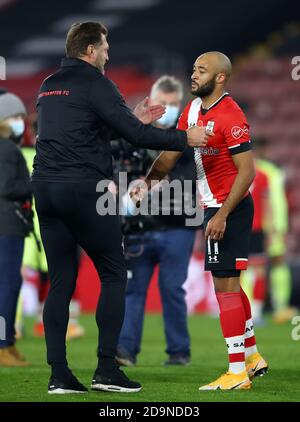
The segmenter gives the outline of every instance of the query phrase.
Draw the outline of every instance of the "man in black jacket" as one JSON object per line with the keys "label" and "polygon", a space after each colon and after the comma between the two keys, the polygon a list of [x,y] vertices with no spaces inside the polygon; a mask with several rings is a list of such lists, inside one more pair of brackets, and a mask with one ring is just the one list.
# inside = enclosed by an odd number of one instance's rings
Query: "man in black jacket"
{"label": "man in black jacket", "polygon": [[[24,104],[16,95],[2,90],[0,96],[0,319],[0,366],[27,366],[28,364],[15,347],[15,319],[17,303],[22,283],[21,272],[20,274],[24,245],[24,238],[28,233],[28,228],[31,224],[30,220],[25,222],[24,207],[27,202],[30,207],[31,193],[30,179],[25,161],[17,144],[20,140],[24,131],[24,117],[26,113]],[[1,330],[3,321],[5,321],[5,329]]]}
{"label": "man in black jacket", "polygon": [[104,67],[108,59],[107,29],[100,23],[86,22],[73,25],[67,35],[66,46],[67,57],[63,60],[61,68],[43,82],[38,95],[38,129],[37,152],[34,165],[33,185],[42,238],[47,258],[51,285],[44,311],[44,320],[48,362],[51,366],[52,372],[48,388],[49,393],[83,392],[87,390],[69,370],[66,358],[65,337],[67,328],[69,303],[74,290],[77,276],[77,243],[85,250],[92,260],[101,279],[101,293],[96,313],[97,324],[99,329],[98,364],[92,383],[92,389],[123,392],[136,392],[141,389],[141,385],[128,379],[115,362],[116,347],[124,315],[126,273],[118,215],[99,215],[96,211],[97,196],[96,191],[96,182],[112,178],[112,165],[110,140],[117,136],[121,136],[131,143],[146,148],[183,151],[187,143],[191,146],[204,146],[208,140],[204,128],[194,128],[184,131],[157,129],[148,124],[163,114],[163,107],[149,107],[146,100],[135,109],[136,118],[127,106],[115,85],[104,76]]}

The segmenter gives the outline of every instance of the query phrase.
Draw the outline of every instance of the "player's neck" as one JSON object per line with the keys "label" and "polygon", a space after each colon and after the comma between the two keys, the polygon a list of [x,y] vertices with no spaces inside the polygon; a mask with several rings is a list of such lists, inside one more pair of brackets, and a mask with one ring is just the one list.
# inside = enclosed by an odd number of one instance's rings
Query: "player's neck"
{"label": "player's neck", "polygon": [[202,102],[202,106],[204,109],[208,109],[221,98],[225,94],[225,90],[224,90],[213,93],[209,96],[202,98],[201,97]]}

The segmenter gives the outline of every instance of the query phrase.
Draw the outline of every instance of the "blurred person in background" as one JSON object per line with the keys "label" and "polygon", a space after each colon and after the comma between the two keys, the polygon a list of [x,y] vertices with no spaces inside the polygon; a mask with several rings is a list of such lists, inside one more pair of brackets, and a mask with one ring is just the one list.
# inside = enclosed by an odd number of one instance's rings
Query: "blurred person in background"
{"label": "blurred person in background", "polygon": [[[40,230],[37,216],[35,212],[33,221],[35,237],[32,232],[25,240],[24,251],[22,266],[22,274],[24,283],[29,283],[37,289],[39,308],[37,314],[37,320],[34,326],[34,335],[40,337],[44,337],[45,333],[42,315],[45,301],[49,290],[49,279],[47,262],[45,252],[41,240]],[[80,313],[80,300],[75,289],[70,305],[70,317],[66,336],[67,340],[82,337],[85,333],[84,327],[80,325],[78,320]],[[22,152],[27,164],[28,169],[31,175],[33,168],[33,161],[36,153],[35,144],[37,132],[37,119],[36,116],[31,125],[33,143],[30,145],[22,146]],[[20,327],[20,318],[17,318],[17,326]],[[20,305],[22,307],[22,296]],[[22,311],[17,314],[22,315]],[[80,253],[78,249],[78,254]],[[33,208],[34,210],[34,201]]]}
{"label": "blurred person in background", "polygon": [[255,178],[250,188],[254,204],[254,213],[250,243],[248,270],[243,273],[242,281],[243,287],[250,298],[252,298],[251,303],[253,322],[255,326],[260,326],[264,324],[263,315],[263,309],[265,304],[267,289],[267,264],[266,241],[265,225],[269,215],[269,184],[267,176],[262,171],[258,169],[256,164],[256,173]]}
{"label": "blurred person in background", "polygon": [[268,233],[267,244],[267,252],[269,259],[269,264],[270,290],[274,321],[278,323],[282,323],[290,320],[297,312],[297,310],[289,306],[291,294],[291,274],[290,269],[285,260],[286,248],[286,243],[285,238],[288,231],[288,206],[285,188],[285,176],[283,170],[267,158],[267,154],[266,147],[268,143],[267,139],[258,137],[255,141],[255,155],[257,168],[267,176],[269,187],[269,218],[267,219],[265,229]]}
{"label": "blurred person in background", "polygon": [[25,127],[24,118],[26,114],[25,106],[19,97],[11,93],[1,90],[0,95],[0,316],[4,318],[6,327],[5,338],[0,340],[0,366],[28,366],[29,364],[16,348],[15,343],[15,322],[17,303],[22,283],[21,268],[24,246],[24,239],[28,234],[32,226],[31,213],[31,201],[32,197],[29,174],[19,146]]}
{"label": "blurred person in background", "polygon": [[[131,236],[127,238],[129,244],[126,249],[127,263],[129,272],[126,294],[125,316],[119,340],[116,359],[119,364],[127,366],[135,365],[137,355],[140,351],[141,346],[145,306],[148,288],[156,265],[159,265],[159,290],[162,303],[165,335],[167,345],[166,352],[169,356],[166,365],[187,365],[190,360],[190,340],[187,322],[187,309],[183,285],[186,280],[188,267],[193,247],[195,235],[195,227],[185,227],[185,215],[178,217],[172,214],[168,216],[152,216],[148,221],[147,230],[139,235]],[[183,94],[183,87],[180,81],[172,76],[164,75],[153,84],[150,95],[150,104],[160,104],[166,107],[166,113],[152,125],[163,129],[175,127],[179,116]],[[192,180],[195,188],[196,184],[196,172],[192,148],[186,148],[181,158],[169,176],[170,181],[177,179],[183,184],[183,180]],[[151,165],[151,159],[145,166],[145,175]]]}

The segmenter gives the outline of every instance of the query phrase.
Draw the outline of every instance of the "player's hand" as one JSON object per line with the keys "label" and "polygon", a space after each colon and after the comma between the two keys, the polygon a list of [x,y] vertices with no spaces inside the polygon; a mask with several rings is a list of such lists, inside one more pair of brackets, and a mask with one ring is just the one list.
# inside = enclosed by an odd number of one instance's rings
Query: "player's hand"
{"label": "player's hand", "polygon": [[207,130],[206,127],[201,127],[195,126],[186,130],[187,136],[187,141],[189,146],[192,147],[204,147],[206,146],[210,136],[212,136],[215,134],[212,132]]}
{"label": "player's hand", "polygon": [[162,117],[166,110],[164,106],[160,105],[154,105],[150,106],[149,103],[149,99],[147,96],[145,99],[138,104],[135,108],[133,112],[136,117],[144,124],[149,124],[157,120]]}
{"label": "player's hand", "polygon": [[222,239],[223,238],[226,227],[226,218],[217,212],[209,221],[205,232],[205,237],[206,241],[209,237],[211,240],[215,240],[217,241]]}
{"label": "player's hand", "polygon": [[132,200],[136,205],[138,207],[139,207],[141,202],[144,198],[146,195],[148,191],[147,185],[143,180],[139,180],[129,188],[129,195]]}

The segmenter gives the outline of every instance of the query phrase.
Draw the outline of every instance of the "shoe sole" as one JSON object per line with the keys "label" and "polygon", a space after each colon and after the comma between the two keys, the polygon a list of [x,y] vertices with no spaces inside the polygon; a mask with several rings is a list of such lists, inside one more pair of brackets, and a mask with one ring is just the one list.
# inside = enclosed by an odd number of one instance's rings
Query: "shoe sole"
{"label": "shoe sole", "polygon": [[255,371],[254,373],[248,374],[250,379],[251,380],[252,380],[256,377],[261,377],[268,373],[269,367],[267,366],[265,367],[263,367]]}
{"label": "shoe sole", "polygon": [[57,388],[58,389],[48,391],[48,394],[83,394],[87,393],[87,391],[83,391],[71,390],[67,389]]}
{"label": "shoe sole", "polygon": [[223,391],[237,390],[239,389],[243,390],[247,390],[251,389],[252,385],[252,383],[251,382],[247,380],[247,381],[241,383],[237,385],[227,389],[222,389],[218,386],[217,388],[207,388],[201,387],[200,386],[199,391],[218,391],[216,390]]}
{"label": "shoe sole", "polygon": [[96,391],[118,392],[125,393],[137,393],[137,392],[141,391],[142,387],[138,388],[128,388],[122,387],[115,385],[98,384],[94,384],[92,385],[91,386],[91,390]]}
{"label": "shoe sole", "polygon": [[264,359],[260,359],[257,363],[255,367],[248,372],[249,379],[252,380],[256,377],[260,376],[260,377],[265,375],[268,371],[269,369],[268,364]]}
{"label": "shoe sole", "polygon": [[252,388],[252,384],[251,381],[247,381],[239,385],[232,388],[231,389],[231,390],[242,389],[248,390]]}

